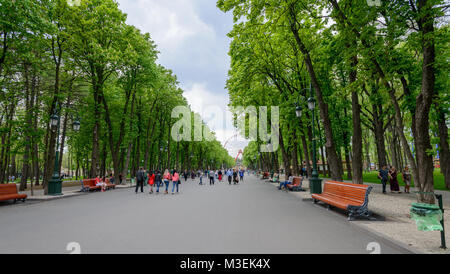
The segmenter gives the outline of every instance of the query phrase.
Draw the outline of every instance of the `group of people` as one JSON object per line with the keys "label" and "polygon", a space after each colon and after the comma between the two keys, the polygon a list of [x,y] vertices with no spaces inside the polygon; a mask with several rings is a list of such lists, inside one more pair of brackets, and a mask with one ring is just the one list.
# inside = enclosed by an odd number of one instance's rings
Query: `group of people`
{"label": "group of people", "polygon": [[[398,179],[398,173],[397,169],[393,166],[392,165],[389,169],[385,164],[379,172],[378,177],[381,181],[383,188],[383,194],[386,194],[386,188],[388,181],[390,185],[390,189],[391,193],[401,193],[399,184]],[[411,179],[411,174],[410,170],[408,166],[406,166],[402,173],[402,178],[405,184],[405,188],[404,192],[406,193],[410,193]]]}
{"label": "group of people", "polygon": [[227,180],[230,185],[233,181],[233,184],[238,184],[239,182],[244,180],[245,171],[242,169],[236,170],[238,169],[229,169],[227,170],[206,170],[203,172],[199,171],[198,173],[199,177],[200,180],[199,185],[203,185],[203,177],[208,178],[209,178],[209,184],[214,186],[216,178],[221,183],[226,175],[227,179]]}
{"label": "group of people", "polygon": [[178,193],[179,193],[179,186],[181,182],[179,174],[176,170],[169,171],[167,168],[162,175],[160,171],[147,171],[141,166],[139,170],[136,174],[136,186],[135,191],[137,195],[140,187],[141,193],[145,192],[144,191],[144,184],[147,183],[150,187],[150,194],[154,194],[154,187],[156,187],[156,193],[160,193],[160,187],[165,187],[164,193],[167,194],[169,193],[169,187],[172,182],[172,194]]}

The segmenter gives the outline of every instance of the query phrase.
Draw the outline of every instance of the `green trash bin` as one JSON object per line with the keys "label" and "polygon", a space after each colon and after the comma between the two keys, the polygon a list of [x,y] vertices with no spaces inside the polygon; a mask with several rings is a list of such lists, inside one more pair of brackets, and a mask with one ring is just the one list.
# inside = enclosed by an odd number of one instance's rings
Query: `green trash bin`
{"label": "green trash bin", "polygon": [[432,204],[417,203],[413,203],[410,212],[411,217],[416,223],[417,227],[419,231],[443,231],[443,228],[441,222],[443,218],[443,214],[439,206]]}

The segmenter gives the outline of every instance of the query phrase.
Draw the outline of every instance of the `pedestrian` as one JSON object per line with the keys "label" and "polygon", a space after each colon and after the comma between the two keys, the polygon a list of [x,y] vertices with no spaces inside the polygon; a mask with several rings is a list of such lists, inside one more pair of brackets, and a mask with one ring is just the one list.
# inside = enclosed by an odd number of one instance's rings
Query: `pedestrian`
{"label": "pedestrian", "polygon": [[162,184],[162,176],[160,171],[158,171],[160,170],[156,171],[155,178],[155,182],[157,187],[157,191],[156,191],[159,195],[159,189]]}
{"label": "pedestrian", "polygon": [[136,185],[135,192],[137,195],[139,187],[141,188],[141,193],[145,192],[144,191],[144,183],[145,175],[143,167],[140,167],[136,175]]}
{"label": "pedestrian", "polygon": [[410,193],[411,178],[411,174],[408,166],[406,166],[402,174],[403,180],[405,184],[405,193]]}
{"label": "pedestrian", "polygon": [[164,182],[166,187],[165,194],[168,194],[168,190],[170,182],[172,179],[172,177],[169,171],[168,170],[167,168],[164,173],[163,180],[164,178]]}
{"label": "pedestrian", "polygon": [[398,176],[397,178],[398,173],[395,167],[393,166],[392,166],[389,172],[390,184],[391,193],[395,192],[400,193],[401,193],[398,180]]}
{"label": "pedestrian", "polygon": [[152,171],[149,173],[148,184],[150,187],[150,193],[148,194],[153,194],[153,188],[155,181],[155,177],[156,177],[153,171]]}
{"label": "pedestrian", "polygon": [[148,183],[148,179],[149,175],[147,170],[144,169],[144,188]]}
{"label": "pedestrian", "polygon": [[214,182],[215,172],[212,170],[211,169],[209,173],[210,185],[214,185]]}
{"label": "pedestrian", "polygon": [[228,178],[229,185],[231,185],[233,173],[232,173],[231,169],[229,169],[226,174],[227,176],[227,180]]}
{"label": "pedestrian", "polygon": [[235,186],[239,181],[238,177],[238,173],[234,168],[233,171],[233,182]]}
{"label": "pedestrian", "polygon": [[188,173],[186,169],[183,173],[183,177],[185,178],[185,182],[186,182],[188,177]]}
{"label": "pedestrian", "polygon": [[199,185],[203,185],[202,181],[203,177],[203,172],[201,172],[199,176],[199,177],[200,180]]}
{"label": "pedestrian", "polygon": [[121,185],[123,182],[123,175],[121,172],[119,175],[119,181]]}
{"label": "pedestrian", "polygon": [[244,170],[242,169],[239,171],[240,181],[243,181],[244,177]]}
{"label": "pedestrian", "polygon": [[386,194],[386,185],[388,181],[389,177],[389,172],[386,165],[385,164],[379,172],[378,177],[381,181],[383,189],[383,194]]}
{"label": "pedestrian", "polygon": [[174,190],[176,186],[176,190],[178,194],[179,192],[179,175],[175,169],[173,172],[172,181],[173,181],[172,194],[173,196],[174,194]]}
{"label": "pedestrian", "polygon": [[113,172],[111,172],[109,176],[109,180],[111,184],[114,184],[115,182],[115,177]]}
{"label": "pedestrian", "polygon": [[223,180],[222,176],[223,176],[222,170],[219,170],[218,175],[219,182],[222,182],[222,178]]}

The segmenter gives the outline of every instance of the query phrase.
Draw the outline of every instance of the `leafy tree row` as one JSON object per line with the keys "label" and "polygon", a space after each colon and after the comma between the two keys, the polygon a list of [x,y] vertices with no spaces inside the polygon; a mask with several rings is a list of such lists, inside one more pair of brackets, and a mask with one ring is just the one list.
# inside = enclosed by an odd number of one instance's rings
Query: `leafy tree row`
{"label": "leafy tree row", "polygon": [[[171,128],[177,119],[171,116],[173,107],[188,105],[178,84],[176,76],[169,70],[156,63],[158,52],[149,34],[125,23],[126,15],[119,9],[116,0],[81,0],[78,5],[70,5],[64,0],[0,0],[1,25],[0,70],[0,182],[5,183],[10,175],[21,175],[21,191],[27,187],[27,181],[31,179],[35,185],[43,184],[45,190],[54,170],[55,150],[59,151],[59,169],[68,168],[76,171],[76,176],[95,177],[113,171],[115,176],[133,174],[141,165],[150,170],[170,168],[185,169],[218,167],[222,165],[231,166],[234,162],[218,141],[178,142],[171,139]],[[49,123],[53,114],[58,114],[61,119],[59,131]],[[71,126],[76,121],[81,121],[81,129],[77,133]],[[58,136],[60,146],[56,147]]]}
{"label": "leafy tree row", "polygon": [[[378,165],[396,164],[398,168],[407,165],[411,168],[414,182],[421,191],[430,192],[434,190],[433,174],[434,166],[433,159],[439,151],[441,167],[448,188],[450,188],[450,158],[448,128],[449,101],[448,58],[449,26],[442,18],[448,17],[446,1],[432,0],[400,1],[381,1],[381,6],[368,6],[367,1],[357,0],[325,0],[321,1],[299,0],[220,0],[216,3],[221,10],[233,12],[235,24],[229,35],[232,40],[230,52],[232,62],[227,85],[231,98],[231,104],[248,106],[277,105],[281,107],[280,152],[258,154],[257,146],[249,147],[244,154],[247,163],[255,163],[255,156],[270,168],[278,167],[276,159],[280,158],[288,171],[293,167],[294,173],[298,173],[299,163],[305,161],[310,171],[313,130],[317,133],[319,145],[318,151],[323,164],[329,166],[330,178],[342,181],[346,162],[348,176],[356,183],[362,183],[364,164],[370,149],[375,146]],[[306,100],[310,95],[310,86],[317,101],[317,113],[320,118],[313,128]],[[295,102],[300,103],[304,111],[300,120],[295,115]],[[420,199],[432,202],[434,197],[428,195]]]}

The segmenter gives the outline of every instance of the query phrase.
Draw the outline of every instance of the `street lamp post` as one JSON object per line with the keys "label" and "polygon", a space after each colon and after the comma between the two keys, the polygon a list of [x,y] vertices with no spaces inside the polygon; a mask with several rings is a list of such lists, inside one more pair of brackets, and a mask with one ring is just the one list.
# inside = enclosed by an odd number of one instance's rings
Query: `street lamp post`
{"label": "street lamp post", "polygon": [[[314,97],[313,91],[311,85],[309,89],[310,93],[310,98],[307,100],[308,104],[308,108],[312,113],[312,131],[313,137],[312,141],[313,151],[313,169],[310,180],[309,179],[310,185],[310,194],[322,194],[322,179],[320,179],[317,169],[316,144],[316,139],[314,127],[315,123],[315,113],[316,101]],[[302,109],[300,103],[299,99],[296,105],[296,116],[301,119],[302,113]]]}
{"label": "street lamp post", "polygon": [[[53,114],[50,118],[51,127],[57,130],[55,153],[54,169],[52,177],[49,181],[48,188],[48,195],[53,196],[58,196],[62,195],[62,181],[60,177],[59,162],[59,151],[60,141],[59,143],[60,135],[60,114],[57,106],[56,106]],[[78,132],[80,128],[80,123],[78,119],[73,122],[73,127],[74,131]]]}

